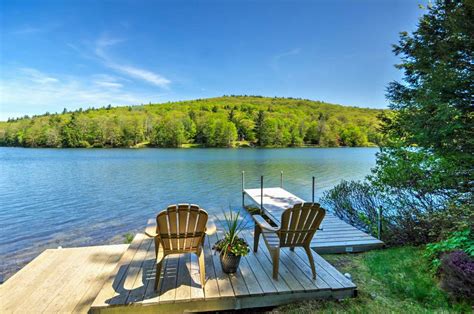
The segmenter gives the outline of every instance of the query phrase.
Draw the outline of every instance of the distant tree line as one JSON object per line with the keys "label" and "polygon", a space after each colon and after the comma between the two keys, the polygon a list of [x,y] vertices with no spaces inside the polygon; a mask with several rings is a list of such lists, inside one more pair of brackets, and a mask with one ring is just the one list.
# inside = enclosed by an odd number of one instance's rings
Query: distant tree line
{"label": "distant tree line", "polygon": [[155,147],[180,147],[184,144],[193,144],[206,147],[231,147],[237,145],[243,145],[267,147],[282,147],[311,145],[324,147],[380,145],[381,135],[377,130],[378,124],[377,116],[382,110],[348,107],[301,99],[277,98],[269,98],[258,96],[225,96],[223,97],[171,103],[122,107],[113,107],[109,106],[97,109],[77,110],[73,112],[65,110],[60,114],[51,114],[13,119],[0,123],[0,146],[48,147],[132,147],[138,145],[145,145]]}

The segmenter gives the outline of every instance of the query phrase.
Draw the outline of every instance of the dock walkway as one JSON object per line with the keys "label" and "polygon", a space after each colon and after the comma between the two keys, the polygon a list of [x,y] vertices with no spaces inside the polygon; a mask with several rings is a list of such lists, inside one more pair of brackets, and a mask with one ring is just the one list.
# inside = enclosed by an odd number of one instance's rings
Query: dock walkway
{"label": "dock walkway", "polygon": [[47,249],[4,283],[0,287],[0,313],[87,313],[92,303],[106,281],[115,275],[113,271],[117,263],[129,245],[107,245],[90,247],[55,249]]}
{"label": "dock walkway", "polygon": [[[321,254],[330,253],[360,252],[383,247],[383,242],[343,221],[328,211],[321,225],[321,230],[317,231],[312,241],[311,246],[316,252]],[[274,188],[263,188],[263,198],[260,188],[252,189],[244,189],[243,193],[249,197],[256,205],[260,207],[263,199],[263,208],[265,214],[276,223],[280,224],[281,215],[284,210],[291,207],[297,203],[305,202],[304,200],[280,187]]]}

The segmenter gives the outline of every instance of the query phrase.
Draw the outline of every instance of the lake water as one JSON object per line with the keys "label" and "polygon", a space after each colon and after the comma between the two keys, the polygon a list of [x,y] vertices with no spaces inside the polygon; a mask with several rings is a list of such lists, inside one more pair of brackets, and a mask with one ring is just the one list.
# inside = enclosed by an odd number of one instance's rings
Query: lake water
{"label": "lake water", "polygon": [[246,187],[259,187],[260,175],[264,175],[264,185],[268,187],[280,185],[280,171],[284,171],[284,187],[304,199],[311,200],[311,176],[316,176],[316,196],[320,197],[322,193],[342,180],[360,179],[366,176],[375,163],[376,148],[308,148],[268,149],[144,149],[140,150],[122,149],[42,149],[0,148],[0,276],[7,277],[46,248],[92,245],[123,241],[120,237],[126,232],[142,229],[146,222],[169,204],[180,202],[196,203],[211,213],[220,213],[224,210],[241,207],[241,171],[245,171]]}

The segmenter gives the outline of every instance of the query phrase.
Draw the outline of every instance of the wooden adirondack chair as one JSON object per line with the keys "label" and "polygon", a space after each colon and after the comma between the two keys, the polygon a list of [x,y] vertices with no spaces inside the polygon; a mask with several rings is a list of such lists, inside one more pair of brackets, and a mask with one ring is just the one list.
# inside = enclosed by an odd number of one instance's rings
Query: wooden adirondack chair
{"label": "wooden adirondack chair", "polygon": [[254,252],[257,252],[260,234],[262,234],[269,251],[272,257],[273,265],[273,279],[278,280],[280,248],[289,246],[292,251],[296,247],[303,247],[307,253],[313,275],[313,279],[316,279],[316,273],[314,261],[310,246],[311,241],[315,233],[318,229],[325,215],[325,209],[321,208],[319,204],[315,203],[297,203],[292,208],[286,209],[282,214],[280,227],[272,227],[261,215],[254,215],[255,224],[254,245]]}
{"label": "wooden adirondack chair", "polygon": [[156,268],[155,291],[158,288],[162,265],[164,259],[167,255],[185,253],[193,253],[197,255],[199,259],[199,265],[202,285],[204,288],[205,282],[205,272],[204,253],[203,248],[206,231],[206,226],[208,219],[208,215],[206,211],[202,209],[197,205],[191,204],[180,204],[176,205],[171,205],[157,215],[156,220],[156,232],[147,230],[146,234],[151,237],[154,237],[155,242],[156,264]]}

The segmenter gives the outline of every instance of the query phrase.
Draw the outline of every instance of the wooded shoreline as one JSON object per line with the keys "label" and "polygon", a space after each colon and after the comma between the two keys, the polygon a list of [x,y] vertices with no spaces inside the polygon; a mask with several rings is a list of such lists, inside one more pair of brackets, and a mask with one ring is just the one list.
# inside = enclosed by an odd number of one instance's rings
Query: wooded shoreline
{"label": "wooded shoreline", "polygon": [[78,148],[127,147],[140,147],[145,145],[152,147],[300,147],[308,146],[327,147],[363,147],[381,145],[382,137],[379,131],[379,116],[387,110],[348,107],[309,100],[289,98],[272,98],[256,96],[224,96],[224,97],[160,104],[153,104],[137,106],[92,108],[69,111],[65,108],[61,114],[50,114],[12,119],[0,123],[0,146],[43,147],[74,147]]}

